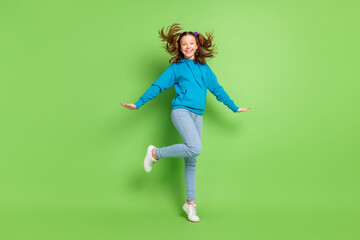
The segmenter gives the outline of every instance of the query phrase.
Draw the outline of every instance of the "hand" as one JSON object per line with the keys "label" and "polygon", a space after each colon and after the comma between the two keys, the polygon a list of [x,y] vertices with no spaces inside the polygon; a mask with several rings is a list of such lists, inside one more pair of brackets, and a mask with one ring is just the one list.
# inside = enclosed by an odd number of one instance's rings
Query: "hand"
{"label": "hand", "polygon": [[137,108],[135,104],[125,104],[121,103],[121,105],[131,110],[136,110]]}
{"label": "hand", "polygon": [[236,111],[239,112],[246,111],[247,112],[249,108],[250,110],[250,107],[246,108],[240,108]]}

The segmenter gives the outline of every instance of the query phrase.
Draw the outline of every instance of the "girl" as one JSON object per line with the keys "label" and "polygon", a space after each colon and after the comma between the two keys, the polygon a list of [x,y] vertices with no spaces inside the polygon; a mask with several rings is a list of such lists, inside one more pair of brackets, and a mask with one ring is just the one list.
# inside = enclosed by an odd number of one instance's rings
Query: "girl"
{"label": "girl", "polygon": [[178,32],[183,29],[176,22],[168,27],[166,34],[163,27],[159,32],[160,38],[164,42],[164,47],[167,52],[173,56],[169,61],[170,65],[148,89],[135,104],[128,104],[120,103],[125,107],[131,110],[138,109],[147,102],[154,98],[160,93],[174,85],[177,96],[172,101],[171,120],[184,141],[184,144],[177,144],[161,148],[157,148],[152,145],[148,146],[144,162],[144,168],[146,172],[150,172],[154,164],[161,158],[178,157],[184,157],[185,163],[185,167],[184,171],[186,188],[186,201],[183,206],[183,210],[187,213],[190,221],[197,222],[200,220],[196,213],[195,194],[196,170],[197,156],[201,153],[202,149],[201,139],[202,131],[203,116],[205,108],[207,89],[216,97],[218,101],[222,102],[235,113],[246,111],[251,108],[239,108],[235,104],[217,81],[216,76],[206,62],[205,59],[214,57],[214,49],[212,33],[206,33],[207,37],[197,32]]}

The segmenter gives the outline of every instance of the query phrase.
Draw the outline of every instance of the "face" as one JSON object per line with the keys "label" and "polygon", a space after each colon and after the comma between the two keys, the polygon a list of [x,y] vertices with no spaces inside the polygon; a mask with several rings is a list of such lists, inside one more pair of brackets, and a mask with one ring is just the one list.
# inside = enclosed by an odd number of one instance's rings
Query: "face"
{"label": "face", "polygon": [[195,37],[191,35],[187,35],[183,37],[182,38],[180,42],[180,48],[181,52],[184,54],[185,58],[192,59],[194,59],[195,53],[195,52],[197,49],[198,48]]}

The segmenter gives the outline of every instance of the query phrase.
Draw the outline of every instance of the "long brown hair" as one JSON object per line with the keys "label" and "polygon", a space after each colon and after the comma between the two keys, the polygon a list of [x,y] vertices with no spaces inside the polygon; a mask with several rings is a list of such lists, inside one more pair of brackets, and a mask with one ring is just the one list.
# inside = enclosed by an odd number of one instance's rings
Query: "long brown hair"
{"label": "long brown hair", "polygon": [[175,63],[173,62],[179,63],[180,59],[184,58],[184,54],[181,51],[180,42],[183,36],[191,35],[195,37],[198,48],[195,53],[194,60],[195,64],[199,62],[204,65],[206,62],[205,58],[213,58],[215,54],[218,54],[215,50],[216,46],[213,42],[213,32],[205,32],[206,37],[200,33],[196,36],[193,32],[189,31],[181,33],[179,38],[179,33],[182,29],[177,22],[166,28],[166,33],[164,33],[164,26],[159,32],[159,38],[164,42],[163,47],[169,54],[173,56],[169,61],[169,63]]}

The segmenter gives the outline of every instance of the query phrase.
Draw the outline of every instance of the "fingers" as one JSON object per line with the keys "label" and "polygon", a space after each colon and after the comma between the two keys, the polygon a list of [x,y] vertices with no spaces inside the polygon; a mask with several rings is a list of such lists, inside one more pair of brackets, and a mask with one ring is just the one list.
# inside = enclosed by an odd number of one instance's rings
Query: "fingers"
{"label": "fingers", "polygon": [[121,105],[130,110],[135,110],[136,108],[137,110],[136,105],[132,104],[121,103]]}
{"label": "fingers", "polygon": [[237,112],[241,112],[246,111],[246,112],[251,108],[249,107],[247,108],[242,108],[244,109],[240,108],[239,108]]}
{"label": "fingers", "polygon": [[127,108],[129,108],[129,104],[125,104],[121,103],[121,105]]}

